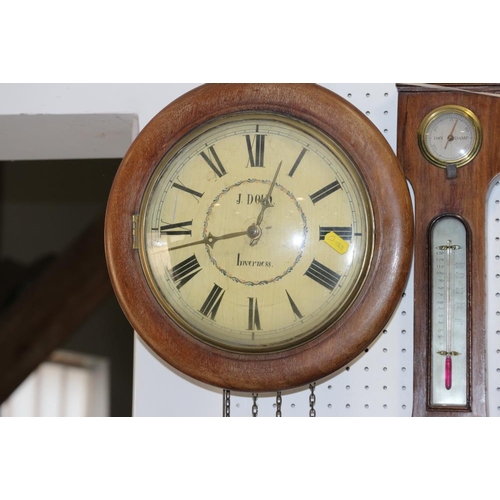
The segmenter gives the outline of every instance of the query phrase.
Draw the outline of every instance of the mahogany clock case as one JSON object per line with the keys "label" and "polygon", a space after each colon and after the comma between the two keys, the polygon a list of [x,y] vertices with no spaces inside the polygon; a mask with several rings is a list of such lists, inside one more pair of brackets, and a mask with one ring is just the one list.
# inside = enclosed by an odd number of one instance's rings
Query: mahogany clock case
{"label": "mahogany clock case", "polygon": [[[389,144],[368,118],[342,98],[321,86],[310,84],[211,84],[200,86],[175,100],[153,118],[138,136],[123,159],[110,192],[106,216],[105,243],[108,266],[115,293],[129,321],[153,351],[169,364],[195,379],[222,388],[247,392],[277,391],[297,387],[320,379],[336,371],[359,355],[378,335],[389,320],[403,293],[411,264],[413,240],[413,219],[411,201],[403,172]],[[152,293],[145,278],[137,249],[133,249],[133,215],[138,214],[146,187],[156,167],[169,150],[186,135],[201,125],[225,115],[255,111],[280,114],[310,124],[335,141],[354,162],[364,183],[372,205],[375,231],[371,264],[364,281],[349,309],[334,323],[308,342],[279,352],[253,354],[227,351],[200,341],[185,331],[167,315]]]}

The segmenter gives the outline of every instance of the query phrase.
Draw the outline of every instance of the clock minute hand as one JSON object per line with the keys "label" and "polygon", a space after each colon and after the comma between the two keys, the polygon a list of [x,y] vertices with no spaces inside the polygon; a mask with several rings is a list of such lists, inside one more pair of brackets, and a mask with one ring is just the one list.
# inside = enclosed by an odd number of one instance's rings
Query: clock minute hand
{"label": "clock minute hand", "polygon": [[271,195],[275,185],[282,164],[282,160],[278,166],[268,192],[261,202],[262,206],[261,210],[257,218],[256,223],[249,228],[249,232],[252,228],[252,232],[251,234],[252,240],[250,243],[251,246],[255,246],[258,242],[261,235],[261,231],[260,226],[262,222],[264,215],[266,209],[274,206],[271,202]]}
{"label": "clock minute hand", "polygon": [[229,239],[243,236],[248,234],[248,230],[244,231],[240,231],[219,236],[215,236],[210,233],[204,239],[195,241],[193,242],[171,247],[169,247],[169,251],[176,250],[192,246],[198,245],[205,244],[213,248],[217,241]]}
{"label": "clock minute hand", "polygon": [[282,160],[278,166],[268,192],[262,200],[262,207],[256,222],[256,226],[260,226],[262,222],[265,210],[268,208],[273,206],[271,202],[271,195],[273,190],[276,183],[279,172],[282,165]]}

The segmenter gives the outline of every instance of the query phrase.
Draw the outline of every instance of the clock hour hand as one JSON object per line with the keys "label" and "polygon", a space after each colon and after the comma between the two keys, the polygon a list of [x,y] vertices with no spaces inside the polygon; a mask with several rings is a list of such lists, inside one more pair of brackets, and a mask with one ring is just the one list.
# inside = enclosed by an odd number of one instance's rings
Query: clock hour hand
{"label": "clock hour hand", "polygon": [[215,236],[209,233],[207,237],[193,242],[175,246],[169,247],[169,250],[176,250],[192,246],[198,245],[205,244],[213,248],[217,241],[240,237],[245,235],[249,235],[249,231],[248,230],[242,231],[231,233],[226,234],[221,236]]}

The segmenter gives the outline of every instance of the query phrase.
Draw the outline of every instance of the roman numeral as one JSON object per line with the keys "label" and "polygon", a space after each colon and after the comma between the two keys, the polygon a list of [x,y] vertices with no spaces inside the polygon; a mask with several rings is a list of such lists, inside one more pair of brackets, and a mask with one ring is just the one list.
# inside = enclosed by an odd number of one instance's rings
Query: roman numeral
{"label": "roman numeral", "polygon": [[186,228],[186,226],[191,226],[193,221],[187,221],[183,222],[175,223],[163,225],[159,228],[152,228],[152,230],[160,230],[160,234],[169,236],[178,235],[184,235],[191,236],[192,234],[191,230]]}
{"label": "roman numeral", "polygon": [[314,259],[312,263],[306,272],[305,275],[309,277],[319,284],[332,291],[339,281],[341,276],[335,272],[319,262]]}
{"label": "roman numeral", "polygon": [[259,314],[257,298],[249,297],[248,316],[248,330],[261,330],[260,318]]}
{"label": "roman numeral", "polygon": [[256,134],[253,143],[252,142],[250,135],[246,135],[246,141],[249,158],[250,166],[253,167],[263,167],[264,165],[265,135],[260,134]]}
{"label": "roman numeral", "polygon": [[285,290],[286,294],[293,312],[295,316],[299,319],[302,319],[303,316],[300,312],[298,308],[287,290]]}
{"label": "roman numeral", "polygon": [[214,320],[225,292],[223,289],[216,284],[215,283],[207,298],[201,307],[200,312],[208,318],[210,314],[210,319]]}
{"label": "roman numeral", "polygon": [[193,255],[168,270],[168,273],[176,286],[179,290],[197,274],[201,269],[201,267],[197,260],[195,255]]}
{"label": "roman numeral", "polygon": [[187,187],[177,183],[173,183],[172,186],[180,190],[193,195],[194,196],[198,198],[200,198],[202,197],[204,193],[200,193]]}
{"label": "roman numeral", "polygon": [[293,177],[294,174],[297,168],[301,162],[307,150],[306,148],[303,148],[301,152],[295,162],[292,168],[288,174],[288,176]]}
{"label": "roman numeral", "polygon": [[201,152],[200,155],[219,178],[227,174],[227,173],[218,156],[213,146],[209,146],[208,150],[214,161],[204,152]]}
{"label": "roman numeral", "polygon": [[332,231],[346,241],[352,241],[352,226],[343,227],[333,226],[327,227],[319,227],[319,240],[324,240],[326,235]]}
{"label": "roman numeral", "polygon": [[334,181],[333,183],[329,184],[323,188],[314,193],[315,194],[310,195],[310,197],[313,203],[314,204],[333,193],[339,189],[340,189],[340,185],[338,181]]}

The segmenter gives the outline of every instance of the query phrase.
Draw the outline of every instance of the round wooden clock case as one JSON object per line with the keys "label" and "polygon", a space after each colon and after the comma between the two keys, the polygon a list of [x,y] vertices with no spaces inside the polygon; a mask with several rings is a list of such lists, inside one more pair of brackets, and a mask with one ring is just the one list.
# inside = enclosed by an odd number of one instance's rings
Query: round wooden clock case
{"label": "round wooden clock case", "polygon": [[[225,389],[252,392],[284,390],[316,381],[347,365],[373,341],[388,322],[404,291],[411,260],[413,223],[411,203],[405,179],[393,151],[374,125],[347,101],[321,86],[309,84],[209,84],[196,88],[171,103],[149,122],[128,150],[117,173],[108,201],[105,232],[106,257],[115,293],[130,323],[151,349],[167,363],[195,379]],[[239,269],[242,259],[269,267],[252,273]],[[296,250],[279,250],[292,231],[299,236]],[[238,201],[251,201],[252,207]]]}

